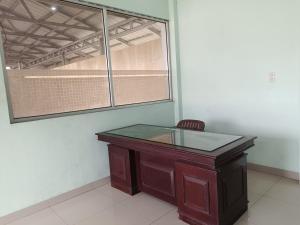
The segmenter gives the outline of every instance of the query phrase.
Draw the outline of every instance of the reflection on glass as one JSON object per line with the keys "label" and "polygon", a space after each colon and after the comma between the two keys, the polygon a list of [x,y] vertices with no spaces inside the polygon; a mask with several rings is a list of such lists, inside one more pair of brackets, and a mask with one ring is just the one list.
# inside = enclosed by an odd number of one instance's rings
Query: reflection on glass
{"label": "reflection on glass", "polygon": [[161,100],[169,99],[169,78],[167,37],[166,24],[164,23],[126,15],[124,14],[109,12],[108,15],[111,53],[112,67],[115,101],[116,105],[121,105],[138,103]]}
{"label": "reflection on glass", "polygon": [[[107,66],[104,48],[102,14],[101,10],[61,1],[49,1],[32,0],[28,1],[0,1],[2,32],[4,45],[9,88],[14,118],[20,118],[75,111],[106,107],[110,106]],[[5,11],[15,5],[8,18]]]}
{"label": "reflection on glass", "polygon": [[146,140],[156,142],[170,144],[190,148],[196,149],[204,151],[213,151],[223,146],[242,138],[241,136],[230,135],[214,133],[185,130],[173,128],[167,128],[155,126],[143,125],[136,125],[106,132],[105,133],[133,138]]}

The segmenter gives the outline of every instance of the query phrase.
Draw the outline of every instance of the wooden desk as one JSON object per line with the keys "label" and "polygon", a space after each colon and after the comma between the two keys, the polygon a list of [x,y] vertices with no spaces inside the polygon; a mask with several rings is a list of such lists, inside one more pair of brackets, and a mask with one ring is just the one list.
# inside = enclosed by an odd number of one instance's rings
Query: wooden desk
{"label": "wooden desk", "polygon": [[111,177],[111,186],[133,195],[141,191],[145,192],[178,206],[179,218],[190,224],[197,225],[232,225],[247,209],[248,202],[247,195],[247,180],[246,157],[244,151],[254,145],[254,137],[245,137],[175,129],[146,125],[136,125],[124,128],[97,134],[98,140],[108,142]]}

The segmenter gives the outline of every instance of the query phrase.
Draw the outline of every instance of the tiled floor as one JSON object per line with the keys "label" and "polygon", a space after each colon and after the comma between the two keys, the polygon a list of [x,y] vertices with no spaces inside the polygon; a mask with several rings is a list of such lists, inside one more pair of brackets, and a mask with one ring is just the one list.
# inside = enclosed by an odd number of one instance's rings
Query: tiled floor
{"label": "tiled floor", "polygon": [[[9,224],[10,225],[184,225],[187,224],[177,219],[176,207],[143,193],[137,195],[132,197],[112,188],[108,185],[102,187],[89,192],[22,219]],[[300,186],[297,182],[271,175],[261,173],[253,171],[248,171],[249,209],[240,219],[235,225],[300,225]]]}

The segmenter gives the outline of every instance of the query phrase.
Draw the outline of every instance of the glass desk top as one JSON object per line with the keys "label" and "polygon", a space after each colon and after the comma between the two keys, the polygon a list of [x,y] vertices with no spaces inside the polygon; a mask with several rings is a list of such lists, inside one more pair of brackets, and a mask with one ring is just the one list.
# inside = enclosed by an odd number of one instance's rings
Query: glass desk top
{"label": "glass desk top", "polygon": [[126,137],[145,140],[155,142],[169,144],[177,146],[190,148],[197,149],[203,151],[211,152],[217,149],[235,141],[244,137],[238,136],[222,134],[196,131],[173,128],[162,127],[149,125],[144,125],[140,124],[136,125],[104,132],[104,134],[109,134]]}

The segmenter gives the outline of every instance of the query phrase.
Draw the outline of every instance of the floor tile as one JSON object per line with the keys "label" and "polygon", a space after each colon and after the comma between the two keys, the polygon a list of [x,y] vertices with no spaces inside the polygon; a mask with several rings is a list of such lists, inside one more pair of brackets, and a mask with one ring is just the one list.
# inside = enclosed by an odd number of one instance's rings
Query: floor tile
{"label": "floor tile", "polygon": [[248,202],[248,207],[251,207],[256,201],[262,197],[262,195],[260,194],[255,193],[251,191],[248,191],[248,198],[249,204]]}
{"label": "floor tile", "polygon": [[251,222],[246,220],[247,221],[241,220],[240,220],[233,225],[257,225]]}
{"label": "floor tile", "polygon": [[41,211],[34,214],[30,216],[25,217],[21,219],[8,224],[9,225],[64,225],[63,221],[57,216],[55,214],[51,209],[47,209],[42,211]]}
{"label": "floor tile", "polygon": [[101,187],[97,189],[97,190],[104,195],[112,199],[116,202],[120,202],[131,197],[133,197],[132,196],[117,189],[110,186],[112,185],[108,184]]}
{"label": "floor tile", "polygon": [[178,214],[177,210],[172,210],[172,211],[165,215],[160,218],[152,223],[150,224],[153,225],[188,225],[188,224],[182,221],[178,218]]}
{"label": "floor tile", "polygon": [[262,173],[250,170],[248,170],[248,190],[257,194],[263,194],[267,192],[271,187],[281,179],[281,177],[273,175]]}
{"label": "floor tile", "polygon": [[[177,207],[160,200],[144,193],[140,193],[134,196],[128,195],[108,185],[104,186],[76,197],[47,209],[9,224],[7,225],[187,225],[184,222],[178,219]],[[300,187],[299,182],[249,170],[248,175],[248,188],[249,210],[233,225],[296,225],[300,224]]]}
{"label": "floor tile", "polygon": [[141,193],[123,202],[103,211],[102,212],[77,224],[80,225],[148,225],[155,220],[172,210],[175,210],[175,206],[169,204],[150,196],[143,193]]}
{"label": "floor tile", "polygon": [[299,220],[300,208],[284,202],[267,197],[263,197],[257,201],[243,216],[241,220],[242,225],[244,223],[254,225],[294,225],[299,224]]}
{"label": "floor tile", "polygon": [[61,203],[52,207],[56,214],[64,220],[68,225],[72,225],[101,211],[123,200],[118,197],[111,198],[103,194],[103,190],[98,188],[94,190]]}
{"label": "floor tile", "polygon": [[277,199],[288,202],[289,203],[296,204],[300,206],[300,186],[298,181],[287,179],[282,179],[279,183],[275,184],[266,194],[266,195],[275,199]]}

